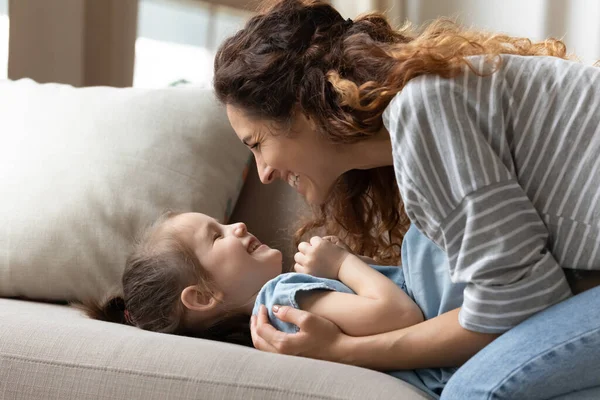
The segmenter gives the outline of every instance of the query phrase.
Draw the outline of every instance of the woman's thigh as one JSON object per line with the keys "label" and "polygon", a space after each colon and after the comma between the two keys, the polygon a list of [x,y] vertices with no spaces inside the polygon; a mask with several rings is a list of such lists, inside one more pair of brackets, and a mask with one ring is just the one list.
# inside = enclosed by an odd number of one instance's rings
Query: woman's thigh
{"label": "woman's thigh", "polygon": [[440,398],[444,400],[461,399],[548,399],[552,398],[569,399],[585,399],[585,392],[600,390],[600,287],[596,287],[556,305],[530,318],[504,334],[478,353],[458,370],[449,381]]}

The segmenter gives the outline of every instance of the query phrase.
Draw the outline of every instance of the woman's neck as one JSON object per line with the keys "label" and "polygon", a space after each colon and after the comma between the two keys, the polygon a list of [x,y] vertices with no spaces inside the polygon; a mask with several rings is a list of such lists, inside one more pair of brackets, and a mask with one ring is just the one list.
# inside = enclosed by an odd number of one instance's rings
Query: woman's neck
{"label": "woman's neck", "polygon": [[386,128],[382,126],[382,129],[375,135],[365,140],[349,145],[345,149],[345,159],[348,166],[347,170],[356,169],[369,169],[393,165],[393,158],[391,140],[388,132]]}

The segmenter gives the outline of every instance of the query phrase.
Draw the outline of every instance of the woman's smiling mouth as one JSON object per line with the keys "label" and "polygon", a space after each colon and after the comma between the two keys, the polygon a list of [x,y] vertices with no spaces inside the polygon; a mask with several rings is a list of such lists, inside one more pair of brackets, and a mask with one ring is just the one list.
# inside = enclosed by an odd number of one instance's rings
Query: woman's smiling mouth
{"label": "woman's smiling mouth", "polygon": [[296,174],[289,172],[287,178],[287,183],[291,186],[295,188],[297,188],[300,176]]}

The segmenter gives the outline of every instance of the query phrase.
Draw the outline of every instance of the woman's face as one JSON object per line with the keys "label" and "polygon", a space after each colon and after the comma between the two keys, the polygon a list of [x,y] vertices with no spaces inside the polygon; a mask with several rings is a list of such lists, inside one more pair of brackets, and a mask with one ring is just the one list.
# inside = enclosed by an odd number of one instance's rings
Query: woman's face
{"label": "woman's face", "polygon": [[227,113],[231,124],[237,135],[244,144],[250,148],[256,160],[260,180],[266,185],[277,179],[282,179],[295,189],[311,204],[322,204],[337,178],[345,172],[340,163],[340,155],[336,145],[324,139],[320,138],[308,118],[303,115],[297,115],[290,124],[282,125],[272,121],[250,118],[240,109],[228,104]]}

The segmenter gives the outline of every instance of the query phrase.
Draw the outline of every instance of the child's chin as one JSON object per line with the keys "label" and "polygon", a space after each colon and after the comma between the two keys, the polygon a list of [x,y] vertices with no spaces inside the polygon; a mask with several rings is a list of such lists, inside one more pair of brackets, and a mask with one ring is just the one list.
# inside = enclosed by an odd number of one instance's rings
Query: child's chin
{"label": "child's chin", "polygon": [[283,259],[283,257],[281,251],[276,249],[272,249],[274,253],[273,256],[274,257],[276,257],[278,265],[279,264],[281,264]]}

